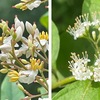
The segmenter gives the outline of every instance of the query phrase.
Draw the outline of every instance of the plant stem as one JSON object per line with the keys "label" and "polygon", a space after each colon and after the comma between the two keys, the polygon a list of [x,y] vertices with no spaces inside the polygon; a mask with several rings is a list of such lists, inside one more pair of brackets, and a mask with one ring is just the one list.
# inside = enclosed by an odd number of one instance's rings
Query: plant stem
{"label": "plant stem", "polygon": [[41,81],[37,75],[36,78],[36,79],[39,83],[41,85],[48,91],[48,89],[44,83],[44,82]]}
{"label": "plant stem", "polygon": [[34,52],[42,59],[43,59],[44,62],[48,63],[46,59],[39,53],[36,51]]}
{"label": "plant stem", "polygon": [[43,94],[33,95],[31,97],[27,97],[26,99],[24,98],[20,100],[28,100],[34,98],[40,97],[48,94],[49,93],[47,93]]}
{"label": "plant stem", "polygon": [[73,76],[69,76],[71,77],[68,77],[60,81],[59,81],[56,83],[52,85],[52,90],[57,88],[65,84],[66,84],[70,83],[76,80],[75,79]]}
{"label": "plant stem", "polygon": [[45,54],[44,49],[40,42],[40,41],[38,37],[36,38],[40,45],[42,49],[42,51],[46,59],[47,61],[48,59],[46,53]]}
{"label": "plant stem", "polygon": [[40,70],[40,73],[47,87],[48,87],[48,85],[44,75],[42,70]]}
{"label": "plant stem", "polygon": [[19,60],[16,56],[15,53],[14,46],[16,42],[12,40],[11,42],[12,48],[12,52],[10,53],[16,61],[20,67],[24,67],[22,68],[27,69]]}

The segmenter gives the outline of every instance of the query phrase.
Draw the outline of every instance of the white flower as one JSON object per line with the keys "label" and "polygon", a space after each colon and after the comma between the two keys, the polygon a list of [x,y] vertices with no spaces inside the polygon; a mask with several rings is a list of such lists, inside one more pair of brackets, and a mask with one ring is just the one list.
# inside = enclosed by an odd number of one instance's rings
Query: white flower
{"label": "white flower", "polygon": [[36,75],[37,77],[38,71],[38,70],[35,71],[31,70],[27,70],[25,71],[20,71],[19,74],[20,78],[19,76],[19,81],[22,83],[27,83],[28,84],[32,83],[35,79]]}
{"label": "white flower", "polygon": [[[40,41],[40,44],[37,42],[38,46],[39,49],[41,49],[41,45],[42,45],[42,46],[45,52],[46,52],[47,50],[49,50],[49,43],[48,43],[48,39],[49,39],[48,33],[43,31],[39,34],[39,41]],[[42,44],[40,45],[40,44]]]}
{"label": "white flower", "polygon": [[35,33],[36,28],[37,30],[35,22],[33,25],[27,21],[26,21],[25,25],[26,27],[26,31],[27,29],[28,33],[34,35]]}
{"label": "white flower", "polygon": [[11,51],[12,49],[11,45],[9,44],[4,44],[0,46],[0,50],[4,52],[5,53],[7,53]]}
{"label": "white flower", "polygon": [[[5,38],[4,39],[3,43],[4,44],[0,45],[0,50],[5,53],[9,53],[12,49],[11,44],[12,36],[10,36]],[[16,42],[15,47],[19,47],[19,46]]]}
{"label": "white flower", "polygon": [[69,61],[71,72],[72,70],[72,73],[74,76],[76,80],[82,80],[91,79],[92,74],[93,75],[92,71],[88,68],[87,64],[88,64],[89,61],[90,63],[90,59],[88,59],[88,56],[86,52],[85,51],[85,55],[83,52],[83,56],[81,59],[80,56],[75,54],[76,53],[72,53],[71,59],[72,58],[73,59],[70,63]]}
{"label": "white flower", "polygon": [[41,2],[41,0],[35,0],[34,2],[26,5],[29,10],[31,10],[40,6]]}
{"label": "white flower", "polygon": [[100,68],[98,67],[96,68],[94,68],[94,73],[93,78],[94,76],[94,81],[97,82],[99,81],[100,83]]}
{"label": "white flower", "polygon": [[45,52],[48,50],[49,50],[49,45],[47,40],[43,39],[41,40],[40,41],[40,42],[43,47]]}
{"label": "white flower", "polygon": [[98,54],[98,58],[96,55],[96,60],[94,64],[95,66],[93,70],[94,72],[93,78],[94,76],[94,81],[96,82],[100,81],[100,54]]}
{"label": "white flower", "polygon": [[96,58],[96,60],[94,64],[96,66],[100,67],[100,53],[98,58],[96,55],[97,60]]}
{"label": "white flower", "polygon": [[91,16],[93,20],[91,23],[91,25],[95,26],[99,26],[100,24],[100,22],[98,18],[97,17],[99,13],[100,15],[100,13],[94,12],[96,13],[92,13]]}
{"label": "white flower", "polygon": [[17,17],[16,15],[14,20],[15,22],[15,29],[16,29],[20,26],[23,32],[24,32],[24,23],[17,18]]}
{"label": "white flower", "polygon": [[85,14],[81,16],[78,18],[77,16],[76,20],[76,24],[75,22],[74,27],[69,26],[67,32],[68,32],[72,35],[73,35],[75,40],[80,37],[83,37],[86,33],[86,28],[88,31],[88,29],[91,24],[89,20],[88,22],[88,16],[90,15],[87,14]]}
{"label": "white flower", "polygon": [[16,30],[16,32],[15,32],[17,36],[15,40],[16,40],[16,42],[20,41],[22,39],[23,31],[21,27],[19,26]]}
{"label": "white flower", "polygon": [[4,53],[0,54],[0,60],[3,61],[7,61],[8,59],[8,55],[6,54],[2,54]]}

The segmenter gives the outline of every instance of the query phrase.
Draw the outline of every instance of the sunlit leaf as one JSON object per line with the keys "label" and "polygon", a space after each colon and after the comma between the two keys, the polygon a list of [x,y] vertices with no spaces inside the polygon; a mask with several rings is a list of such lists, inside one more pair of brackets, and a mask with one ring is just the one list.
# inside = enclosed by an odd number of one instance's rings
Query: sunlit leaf
{"label": "sunlit leaf", "polygon": [[[44,87],[40,87],[39,89],[38,87],[38,91],[42,94],[48,93],[47,92],[47,91]],[[44,96],[40,96],[43,98],[48,98],[48,95],[42,95]]]}
{"label": "sunlit leaf", "polygon": [[98,81],[97,83],[89,81],[89,80],[85,81],[78,81],[68,85],[54,96],[53,100],[100,100],[100,84]]}
{"label": "sunlit leaf", "polygon": [[25,97],[24,93],[20,90],[19,89],[16,84],[16,83],[9,82],[9,80],[7,76],[6,76],[4,80],[3,81],[2,85],[1,86],[1,99],[0,100],[20,100],[20,99]]}

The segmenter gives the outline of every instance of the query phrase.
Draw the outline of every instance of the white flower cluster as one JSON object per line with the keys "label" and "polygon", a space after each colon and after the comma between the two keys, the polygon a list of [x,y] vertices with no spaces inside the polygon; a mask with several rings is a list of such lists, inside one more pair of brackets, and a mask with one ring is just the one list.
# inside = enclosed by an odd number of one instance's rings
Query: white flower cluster
{"label": "white flower cluster", "polygon": [[70,65],[69,69],[70,68],[72,73],[76,80],[88,80],[86,79],[95,80],[93,81],[98,82],[99,81],[100,83],[100,54],[99,56],[96,60],[94,64],[94,67],[89,67],[88,64],[90,61],[90,59],[88,59],[88,55],[87,52],[83,53],[82,52],[83,56],[81,59],[79,55],[76,55],[76,53],[72,53],[72,57],[71,55],[72,61],[69,61],[69,67]]}
{"label": "white flower cluster", "polygon": [[[44,62],[39,61],[41,60],[34,59],[35,56],[36,58],[39,53],[44,50],[44,54],[48,49],[48,33],[43,31],[43,32],[40,33],[35,23],[33,25],[27,21],[26,20],[25,26],[23,22],[24,21],[20,21],[16,16],[14,20],[15,23],[14,24],[11,28],[9,28],[8,23],[2,20],[2,22],[0,24],[0,28],[1,28],[3,32],[1,37],[0,38],[0,49],[1,51],[0,56],[0,60],[2,63],[2,65],[7,65],[8,67],[3,69],[3,70],[8,69],[6,70],[10,70],[10,72],[8,72],[8,76],[9,76],[11,81],[14,82],[18,80],[23,83],[27,83],[28,84],[32,83],[35,79],[35,75],[36,77],[38,73],[38,69],[40,69],[44,66],[43,65]],[[27,32],[29,33],[28,38],[24,37],[23,35],[25,28],[26,27]],[[26,61],[26,60],[21,58],[22,55],[25,55],[27,60],[27,58],[31,61]],[[18,69],[18,73],[16,70],[11,70],[14,69]],[[18,64],[17,66],[15,62],[19,63]],[[19,59],[20,57],[20,61]]]}
{"label": "white flower cluster", "polygon": [[76,23],[74,23],[74,27],[69,26],[67,30],[66,30],[69,34],[70,32],[70,35],[74,36],[75,41],[77,38],[88,36],[87,33],[88,35],[88,31],[91,26],[96,27],[99,31],[100,27],[99,29],[100,21],[100,19],[99,21],[96,15],[98,14],[96,12],[92,14],[93,18],[92,16],[93,20],[91,22],[89,19],[89,14],[85,14],[76,18],[75,21],[76,19]]}

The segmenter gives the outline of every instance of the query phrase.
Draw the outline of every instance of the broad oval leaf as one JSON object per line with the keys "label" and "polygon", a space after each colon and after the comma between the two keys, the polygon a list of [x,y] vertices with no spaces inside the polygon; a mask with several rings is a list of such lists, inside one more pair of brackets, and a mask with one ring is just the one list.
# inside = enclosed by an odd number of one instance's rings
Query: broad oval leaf
{"label": "broad oval leaf", "polygon": [[1,99],[0,100],[22,100],[20,99],[25,97],[24,93],[20,90],[19,89],[16,84],[16,83],[9,82],[9,80],[7,76],[6,76],[3,81],[2,85],[1,86]]}
{"label": "broad oval leaf", "polygon": [[40,19],[41,24],[46,28],[48,29],[48,12],[43,15],[42,16]]}
{"label": "broad oval leaf", "polygon": [[100,82],[93,82],[88,80],[86,81],[77,81],[73,83],[68,85],[54,96],[53,99],[54,100],[100,100]]}
{"label": "broad oval leaf", "polygon": [[58,30],[55,24],[52,22],[52,65],[54,65],[57,59],[59,51],[60,44],[59,33],[58,35]]}

